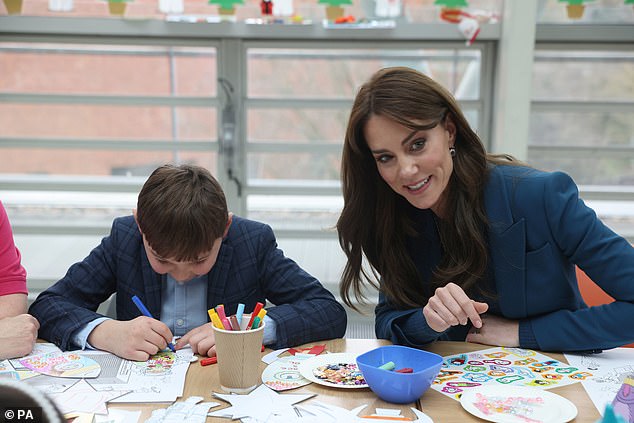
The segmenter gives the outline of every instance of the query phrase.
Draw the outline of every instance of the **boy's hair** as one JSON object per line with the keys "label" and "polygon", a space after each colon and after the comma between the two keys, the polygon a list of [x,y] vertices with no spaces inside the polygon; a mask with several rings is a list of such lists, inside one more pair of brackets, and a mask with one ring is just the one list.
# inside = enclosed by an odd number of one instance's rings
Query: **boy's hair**
{"label": "boy's hair", "polygon": [[150,176],[142,188],[138,198],[137,209],[137,222],[150,247],[160,256],[178,261],[192,261],[197,259],[201,253],[210,251],[215,240],[223,236],[228,220],[228,209],[224,193],[220,185],[207,169],[192,165],[182,165],[178,166],[167,164],[156,169]]}

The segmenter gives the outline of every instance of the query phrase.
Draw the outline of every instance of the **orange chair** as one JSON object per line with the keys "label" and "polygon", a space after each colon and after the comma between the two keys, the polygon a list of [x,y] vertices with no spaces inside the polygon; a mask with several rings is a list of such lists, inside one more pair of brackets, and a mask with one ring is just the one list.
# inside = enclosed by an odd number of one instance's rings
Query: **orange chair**
{"label": "orange chair", "polygon": [[[576,274],[581,295],[588,306],[595,306],[613,302],[614,298],[609,295],[604,291],[585,274],[582,270],[577,267],[576,270]],[[623,345],[626,347],[634,348],[634,342],[633,344]]]}

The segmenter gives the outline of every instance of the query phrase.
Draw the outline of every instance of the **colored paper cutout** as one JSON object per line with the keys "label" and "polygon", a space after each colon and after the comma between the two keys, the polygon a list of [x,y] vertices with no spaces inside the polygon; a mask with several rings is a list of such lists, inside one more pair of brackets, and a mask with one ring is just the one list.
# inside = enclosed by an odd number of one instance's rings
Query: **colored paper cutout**
{"label": "colored paper cutout", "polygon": [[293,356],[288,356],[280,358],[268,365],[262,374],[262,382],[270,388],[276,391],[281,391],[293,389],[310,384],[311,381],[303,377],[299,369],[300,363],[309,358],[313,357],[313,355],[303,354],[297,354]]}
{"label": "colored paper cutout", "polygon": [[55,377],[80,378],[96,378],[99,374],[101,369],[98,363],[89,358],[73,352],[51,352],[38,355],[34,355],[19,359],[19,363],[28,369],[39,373]]}

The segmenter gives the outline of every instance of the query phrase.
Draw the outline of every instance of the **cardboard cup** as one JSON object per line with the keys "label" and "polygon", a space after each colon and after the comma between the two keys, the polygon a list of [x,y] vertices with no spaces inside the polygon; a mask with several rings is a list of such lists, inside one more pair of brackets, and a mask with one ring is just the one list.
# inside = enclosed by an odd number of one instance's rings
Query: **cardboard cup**
{"label": "cardboard cup", "polygon": [[226,392],[243,394],[252,391],[257,385],[261,378],[260,370],[261,348],[263,337],[264,322],[262,322],[257,329],[236,331],[225,330],[214,327],[219,376],[221,388]]}

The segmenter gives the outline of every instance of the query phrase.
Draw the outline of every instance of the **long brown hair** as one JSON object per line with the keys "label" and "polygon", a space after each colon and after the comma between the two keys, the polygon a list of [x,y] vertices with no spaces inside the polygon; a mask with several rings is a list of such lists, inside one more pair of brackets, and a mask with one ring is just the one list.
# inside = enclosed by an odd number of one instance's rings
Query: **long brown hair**
{"label": "long brown hair", "polygon": [[[418,71],[403,67],[380,69],[360,88],[351,110],[343,148],[341,173],[344,207],[336,225],[340,244],[348,259],[343,272],[340,287],[341,298],[349,306],[356,309],[355,302],[365,302],[363,286],[367,283],[379,289],[375,278],[380,275],[382,292],[398,307],[422,307],[433,293],[433,286],[426,288],[421,284],[419,274],[406,249],[406,237],[416,235],[406,210],[413,208],[406,199],[394,192],[380,176],[363,131],[370,117],[381,115],[413,130],[427,129],[451,119],[456,128],[454,167],[447,189],[445,214],[439,222],[439,230],[444,249],[443,257],[432,278],[432,285],[442,286],[450,280],[469,291],[484,274],[487,267],[486,215],[484,207],[483,190],[488,175],[487,154],[481,141],[469,125],[453,96],[442,86]],[[364,257],[370,265],[368,269]]]}

